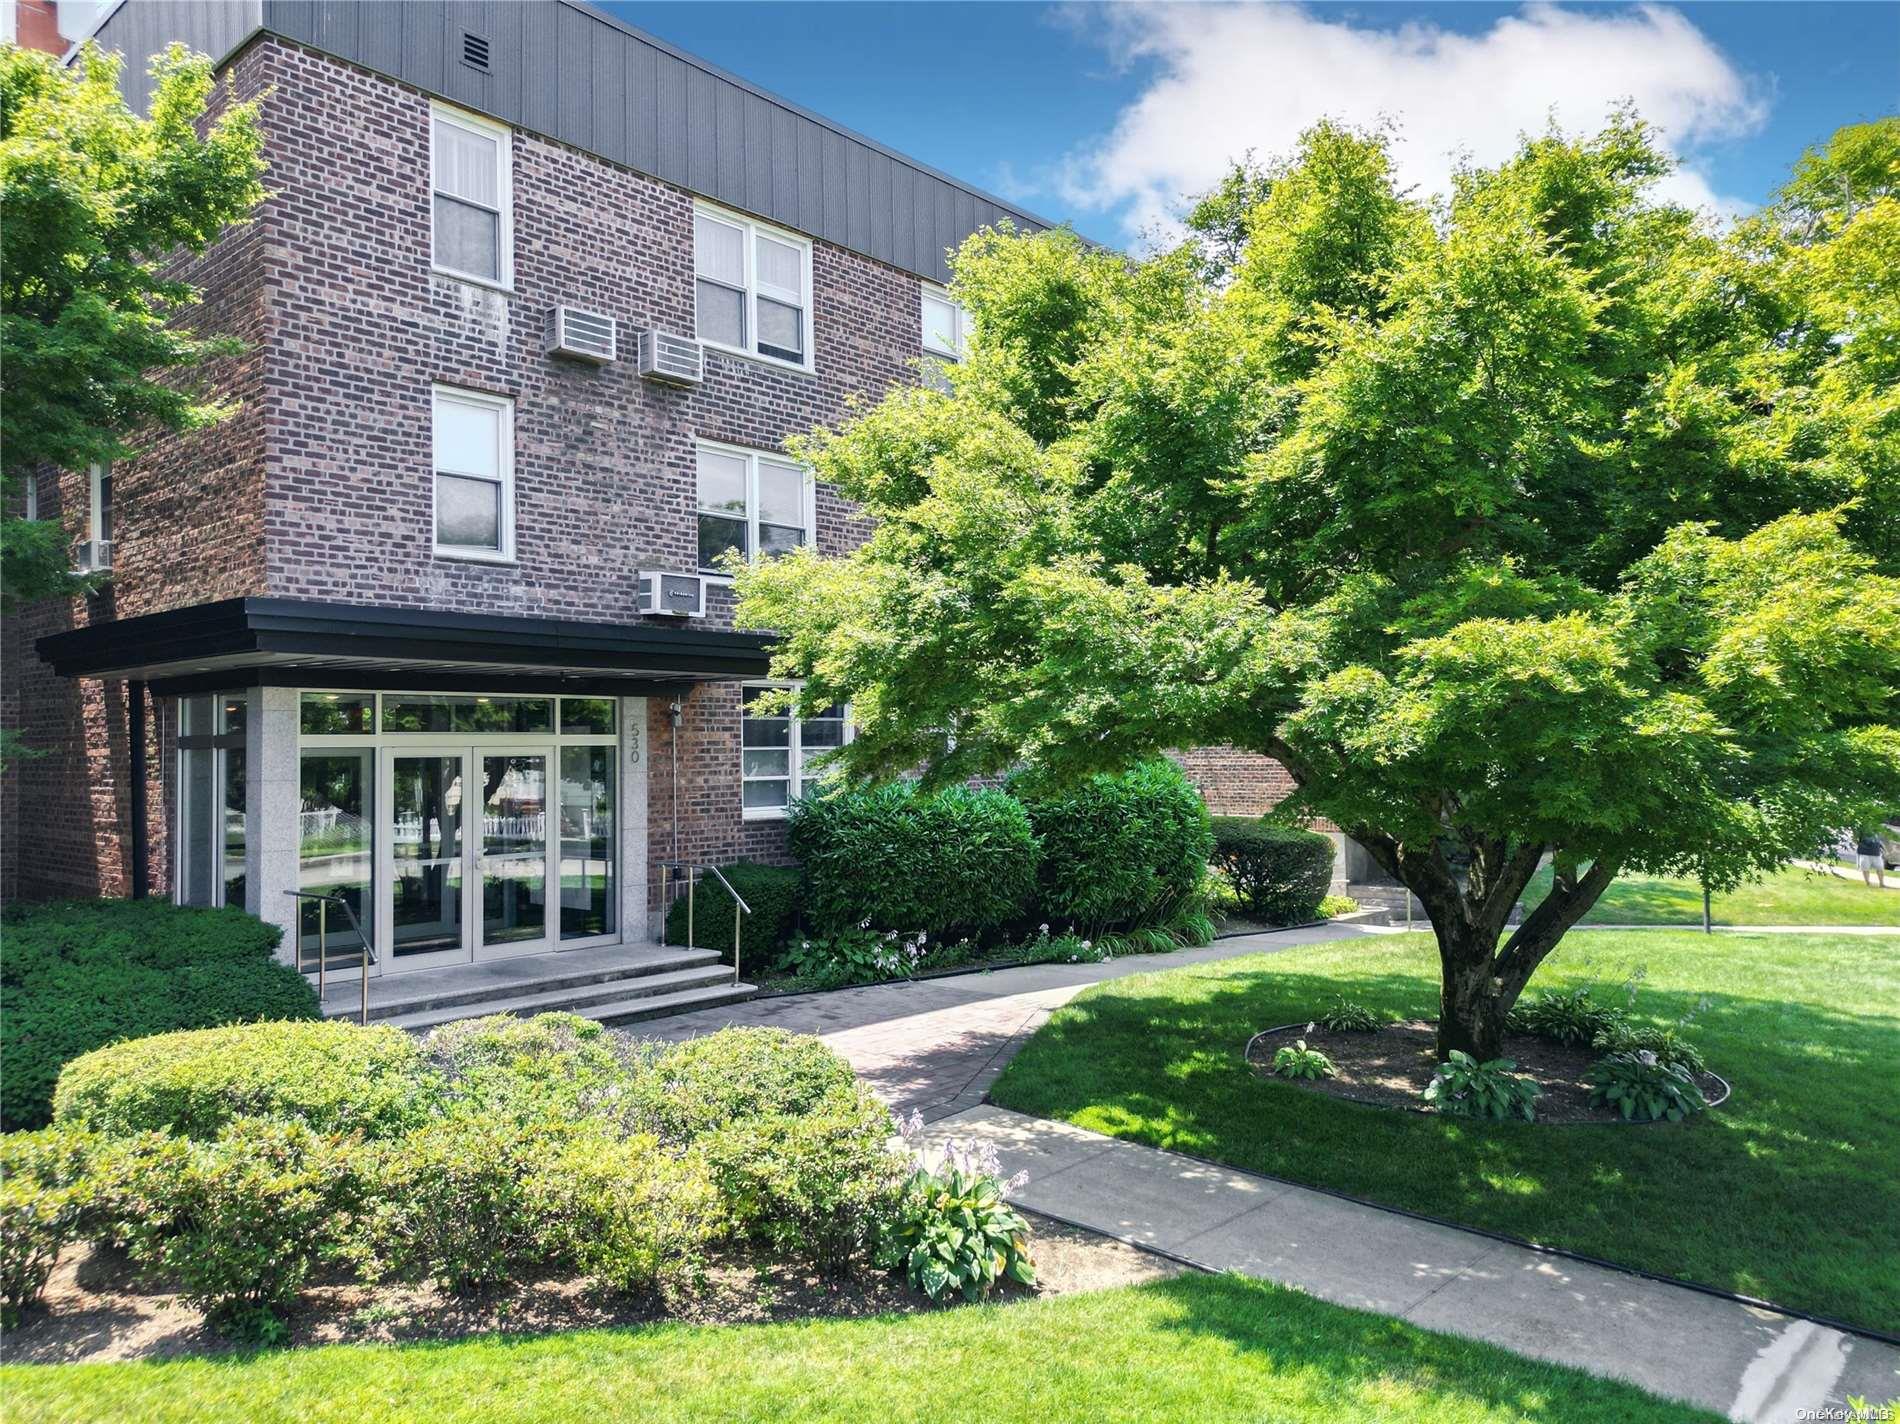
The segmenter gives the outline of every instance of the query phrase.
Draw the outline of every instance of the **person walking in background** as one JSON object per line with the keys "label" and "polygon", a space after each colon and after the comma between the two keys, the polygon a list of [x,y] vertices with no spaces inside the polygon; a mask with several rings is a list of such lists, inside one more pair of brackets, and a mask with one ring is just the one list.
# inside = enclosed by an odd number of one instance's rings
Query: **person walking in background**
{"label": "person walking in background", "polygon": [[1862,874],[1864,882],[1871,886],[1877,882],[1880,888],[1885,889],[1883,847],[1882,840],[1877,828],[1862,828],[1857,833],[1855,844],[1856,864]]}

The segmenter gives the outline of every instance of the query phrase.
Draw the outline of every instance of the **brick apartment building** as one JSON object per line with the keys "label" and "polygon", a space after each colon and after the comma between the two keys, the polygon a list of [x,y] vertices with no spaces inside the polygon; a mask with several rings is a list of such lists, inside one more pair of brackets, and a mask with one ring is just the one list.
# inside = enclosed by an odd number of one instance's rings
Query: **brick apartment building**
{"label": "brick apartment building", "polygon": [[[804,721],[751,716],[747,703],[767,672],[766,637],[733,630],[728,582],[707,570],[722,550],[849,549],[862,531],[845,501],[782,453],[786,437],[843,417],[847,394],[876,395],[958,355],[962,318],[944,291],[946,251],[986,224],[1041,228],[1039,219],[725,74],[578,3],[291,3],[287,0],[128,1],[106,12],[95,38],[124,55],[130,101],[148,98],[144,59],[175,38],[218,59],[221,99],[263,95],[271,198],[188,269],[205,296],[198,324],[249,343],[214,379],[239,412],[216,429],[161,441],[128,465],[42,476],[31,496],[39,516],[62,520],[83,565],[111,569],[96,597],[31,608],[6,628],[3,718],[45,753],[7,770],[4,889],[11,896],[168,894],[187,904],[238,904],[286,928],[286,955],[312,948],[316,908],[287,891],[342,894],[369,930],[381,975],[649,937],[661,863],[784,857],[784,812],[810,759],[851,734],[844,712]],[[1272,762],[1215,748],[1184,756],[1217,811],[1258,812],[1284,793]]]}

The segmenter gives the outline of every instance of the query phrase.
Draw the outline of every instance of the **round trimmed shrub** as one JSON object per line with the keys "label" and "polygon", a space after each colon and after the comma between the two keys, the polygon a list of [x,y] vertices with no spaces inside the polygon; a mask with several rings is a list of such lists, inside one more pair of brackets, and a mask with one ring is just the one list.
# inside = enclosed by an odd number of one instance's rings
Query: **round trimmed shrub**
{"label": "round trimmed shrub", "polygon": [[1196,892],[1214,846],[1208,813],[1199,792],[1173,762],[1158,758],[1118,774],[1100,774],[1068,790],[1022,797],[1041,852],[1035,903],[1040,916],[1052,922],[1070,923],[1093,934],[1137,928],[1163,921]]}
{"label": "round trimmed shrub", "polygon": [[116,1136],[158,1130],[207,1141],[240,1116],[299,1121],[320,1132],[361,1131],[366,1137],[390,1136],[426,1118],[440,1097],[441,1085],[414,1039],[397,1028],[320,1021],[255,1024],[155,1035],[96,1050],[73,1061],[62,1072],[55,1098],[56,1120]]}
{"label": "round trimmed shrub", "polygon": [[282,931],[238,910],[185,908],[150,899],[59,903],[10,907],[0,925],[6,948],[0,964],[0,1127],[8,1131],[44,1125],[51,1117],[54,1088],[63,1065],[89,1051],[120,1040],[176,1030],[264,1020],[317,1019],[319,1011],[315,993],[301,974],[274,958]]}
{"label": "round trimmed shrub", "polygon": [[434,1029],[423,1042],[423,1055],[445,1083],[449,1096],[481,1102],[495,1108],[535,1108],[552,1100],[579,1104],[624,1085],[637,1067],[638,1057],[627,1041],[595,1021],[570,1012],[551,1012],[524,1018],[503,1014],[453,1022]]}
{"label": "round trimmed shrub", "polygon": [[92,1206],[93,1186],[88,1165],[99,1144],[90,1134],[62,1127],[0,1135],[0,1328],[16,1328],[25,1309],[38,1301],[62,1248],[80,1229]]}
{"label": "round trimmed shrub", "polygon": [[1018,917],[1034,890],[1038,847],[1024,806],[1005,792],[956,786],[925,794],[906,781],[872,788],[841,788],[794,802],[789,815],[789,847],[802,866],[804,909],[816,934],[826,936],[862,926],[878,930],[927,931],[941,938],[984,931]]}
{"label": "round trimmed shrub", "polygon": [[[752,913],[741,917],[740,946],[744,970],[769,970],[781,964],[798,915],[801,877],[797,868],[740,862],[721,869]],[[697,947],[718,949],[729,963],[734,902],[722,883],[708,874],[697,883],[693,906],[693,942]],[[668,909],[665,927],[665,943],[683,945],[687,943],[688,901],[683,893]]]}
{"label": "round trimmed shrub", "polygon": [[656,1130],[669,1141],[684,1142],[738,1119],[773,1114],[806,1113],[829,1095],[856,1087],[856,1077],[848,1063],[817,1037],[773,1028],[730,1028],[676,1045],[660,1052],[638,1084],[636,1095]]}
{"label": "round trimmed shrub", "polygon": [[1271,824],[1263,820],[1233,817],[1215,817],[1212,822],[1214,845],[1212,862],[1231,884],[1243,913],[1275,925],[1297,924],[1314,919],[1331,883],[1334,848],[1330,838],[1315,832]]}

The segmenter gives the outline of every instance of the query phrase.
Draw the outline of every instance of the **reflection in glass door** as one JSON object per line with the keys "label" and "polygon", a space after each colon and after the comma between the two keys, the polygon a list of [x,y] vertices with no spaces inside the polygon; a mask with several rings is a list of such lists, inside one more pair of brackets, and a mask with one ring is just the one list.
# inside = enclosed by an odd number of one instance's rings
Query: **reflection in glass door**
{"label": "reflection in glass door", "polygon": [[482,949],[514,954],[546,947],[549,934],[547,894],[550,826],[548,791],[548,754],[544,751],[532,753],[481,753],[483,801],[479,843]]}
{"label": "reflection in glass door", "polygon": [[[366,927],[369,923],[374,815],[374,752],[368,749],[305,750],[300,757],[300,813],[297,888],[315,895],[341,895]],[[321,923],[333,968],[358,962],[361,943],[351,934],[347,916],[332,910],[322,918],[316,901],[299,900],[299,966],[315,968]]]}
{"label": "reflection in glass door", "polygon": [[463,758],[459,754],[433,754],[393,757],[391,789],[392,905],[392,952],[403,968],[414,967],[419,957],[467,960],[469,951],[463,936]]}

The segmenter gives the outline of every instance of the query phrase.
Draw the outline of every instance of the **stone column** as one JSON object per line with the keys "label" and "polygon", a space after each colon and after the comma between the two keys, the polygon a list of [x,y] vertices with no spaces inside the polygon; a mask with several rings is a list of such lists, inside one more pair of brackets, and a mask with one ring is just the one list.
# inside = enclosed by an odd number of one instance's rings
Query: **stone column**
{"label": "stone column", "polygon": [[247,908],[266,922],[279,925],[285,933],[277,955],[285,963],[296,963],[297,905],[285,892],[298,888],[301,793],[298,751],[299,699],[295,688],[264,687],[251,689],[247,730]]}
{"label": "stone column", "polygon": [[647,698],[625,697],[619,699],[619,780],[616,830],[619,865],[620,922],[623,941],[638,942],[656,937],[648,910],[648,795]]}

